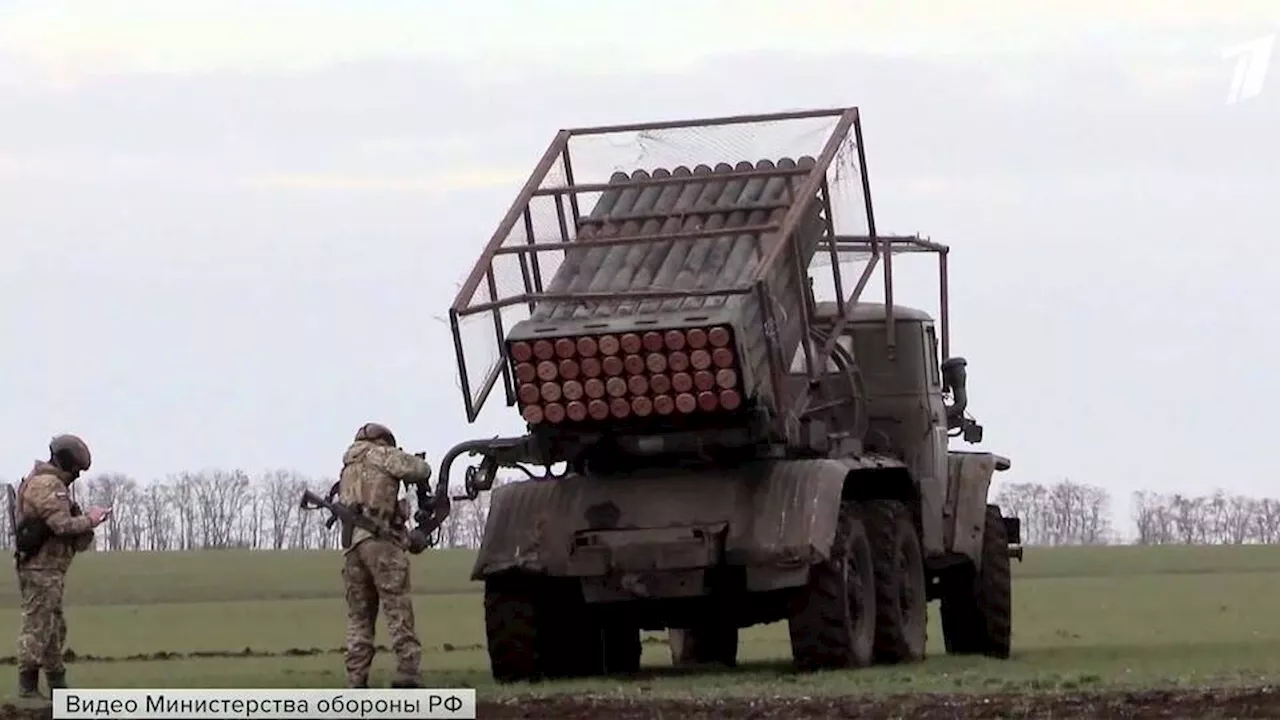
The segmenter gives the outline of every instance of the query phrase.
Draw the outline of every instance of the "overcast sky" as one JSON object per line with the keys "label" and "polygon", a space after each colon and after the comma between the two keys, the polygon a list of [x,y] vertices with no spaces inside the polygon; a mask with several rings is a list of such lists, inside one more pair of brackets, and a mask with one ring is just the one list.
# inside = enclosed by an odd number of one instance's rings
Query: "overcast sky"
{"label": "overcast sky", "polygon": [[[1280,5],[1258,2],[995,3],[821,1],[646,2],[527,2],[289,1],[0,0],[0,338],[0,456],[17,477],[57,431],[80,432],[94,449],[95,469],[149,478],[200,467],[290,468],[334,476],[351,433],[367,419],[392,425],[405,448],[426,449],[434,463],[457,440],[522,430],[516,411],[494,401],[474,427],[466,423],[445,313],[461,280],[557,129],[570,126],[828,106],[860,105],[878,226],[882,232],[920,232],[952,246],[953,353],[969,358],[971,411],[986,427],[985,447],[1014,459],[1008,481],[1086,481],[1112,490],[1122,515],[1135,489],[1280,495],[1272,453],[1280,395],[1280,342],[1272,309],[1279,301],[1280,69],[1265,78],[1259,94],[1230,104],[1234,65],[1223,50],[1280,30]],[[927,275],[918,276],[897,300],[936,311]]]}

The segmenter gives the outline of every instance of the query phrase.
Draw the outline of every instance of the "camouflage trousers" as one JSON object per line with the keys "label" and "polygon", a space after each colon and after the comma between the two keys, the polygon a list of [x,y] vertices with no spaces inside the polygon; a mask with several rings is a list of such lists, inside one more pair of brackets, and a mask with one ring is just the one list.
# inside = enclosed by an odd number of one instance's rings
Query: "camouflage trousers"
{"label": "camouflage trousers", "polygon": [[366,682],[375,652],[375,629],[379,606],[383,611],[391,638],[391,646],[397,658],[396,680],[419,680],[422,650],[415,631],[414,610],[410,594],[409,557],[405,550],[383,540],[366,539],[347,552],[342,573],[348,610],[347,618],[345,663],[349,684],[360,685]]}
{"label": "camouflage trousers", "polygon": [[36,670],[42,668],[48,673],[64,672],[63,653],[67,630],[62,607],[65,584],[65,573],[57,570],[39,569],[17,571],[21,602],[21,623],[18,639],[17,661],[20,670]]}

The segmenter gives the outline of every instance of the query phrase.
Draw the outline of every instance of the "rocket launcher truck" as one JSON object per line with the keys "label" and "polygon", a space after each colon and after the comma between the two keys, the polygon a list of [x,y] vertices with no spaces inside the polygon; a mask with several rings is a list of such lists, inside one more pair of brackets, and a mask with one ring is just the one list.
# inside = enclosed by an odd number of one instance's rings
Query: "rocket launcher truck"
{"label": "rocket launcher truck", "polygon": [[[488,518],[472,577],[485,585],[485,621],[492,672],[500,682],[633,671],[639,668],[641,630],[667,630],[674,664],[736,664],[740,628],[787,620],[795,663],[805,670],[917,661],[924,656],[927,602],[939,600],[947,652],[1008,657],[1010,644],[1010,557],[1021,558],[1020,522],[987,501],[991,478],[1011,463],[995,453],[951,451],[950,437],[981,443],[983,430],[967,413],[966,360],[950,356],[946,247],[921,237],[877,235],[858,108],[835,109],[563,130],[556,135],[461,288],[449,313],[467,416],[471,423],[498,386],[528,431],[518,436],[464,441],[445,454],[437,493],[447,493],[451,466],[463,454],[480,457],[465,473],[463,501],[491,491]],[[940,318],[893,302],[893,258],[923,252],[938,257]],[[884,302],[861,298],[879,268]],[[502,468],[521,470],[526,478],[497,484]]]}

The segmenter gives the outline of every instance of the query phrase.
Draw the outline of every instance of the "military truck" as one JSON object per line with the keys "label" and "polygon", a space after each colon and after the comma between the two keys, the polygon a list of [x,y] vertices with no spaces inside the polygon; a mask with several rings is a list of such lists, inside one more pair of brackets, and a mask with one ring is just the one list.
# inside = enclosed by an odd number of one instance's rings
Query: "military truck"
{"label": "military truck", "polygon": [[[927,602],[939,599],[946,651],[1006,658],[1010,651],[1010,557],[1021,557],[1019,521],[988,501],[990,479],[1010,461],[993,453],[949,451],[950,437],[980,443],[983,428],[967,414],[966,361],[950,355],[946,247],[918,236],[881,236],[876,231],[857,107],[559,131],[487,245],[449,312],[468,421],[473,422],[498,383],[527,426],[525,435],[467,441],[449,450],[441,464],[440,493],[457,458],[478,455],[455,502],[489,493],[487,522],[472,577],[484,582],[484,613],[492,673],[499,682],[637,671],[642,630],[667,631],[674,664],[736,664],[740,628],[787,620],[795,665],[806,670],[918,661],[925,655]],[[894,303],[893,258],[905,252],[930,253],[938,257],[940,318]],[[861,299],[877,267],[882,270],[884,302]],[[829,267],[832,299],[820,300],[816,276]],[[501,468],[519,468],[527,478],[494,486]],[[858,263],[863,269],[850,284],[843,272]]]}

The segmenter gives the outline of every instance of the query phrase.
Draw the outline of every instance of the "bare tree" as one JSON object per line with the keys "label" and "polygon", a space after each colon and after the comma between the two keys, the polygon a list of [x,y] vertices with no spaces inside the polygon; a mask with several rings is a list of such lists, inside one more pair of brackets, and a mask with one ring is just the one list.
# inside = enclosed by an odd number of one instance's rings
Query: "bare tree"
{"label": "bare tree", "polygon": [[1257,509],[1258,501],[1240,496],[1231,496],[1226,499],[1221,512],[1221,542],[1233,544],[1244,544],[1252,539],[1252,533],[1257,527],[1254,519]]}
{"label": "bare tree", "polygon": [[1048,490],[1042,485],[1031,483],[1010,483],[1005,485],[997,495],[996,502],[1003,508],[1005,513],[1022,519],[1022,531],[1024,543],[1028,545],[1040,545],[1048,543],[1047,533],[1050,527],[1050,521],[1048,517]]}
{"label": "bare tree", "polygon": [[1182,544],[1203,544],[1207,539],[1204,510],[1206,503],[1204,498],[1189,498],[1178,494],[1171,498],[1171,507],[1175,530]]}
{"label": "bare tree", "polygon": [[270,547],[277,550],[285,548],[289,535],[290,526],[299,512],[299,499],[308,486],[306,479],[294,471],[283,469],[277,469],[266,474],[263,478],[266,511],[268,520],[268,530],[270,534]]}
{"label": "bare tree", "polygon": [[[332,478],[310,478],[287,468],[271,470],[252,478],[240,470],[215,469],[171,475],[163,479],[141,482],[122,474],[99,474],[72,486],[84,504],[113,505],[114,518],[98,532],[97,547],[104,551],[155,551],[240,548],[273,550],[338,548],[339,530],[324,527],[325,513],[300,512],[297,501],[305,488],[324,494],[333,482]],[[1217,491],[1196,497],[1180,494],[1164,495],[1146,491],[1133,494],[1131,523],[1137,544],[1223,544],[1280,543],[1280,499],[1248,497]],[[1064,480],[1052,483],[1004,483],[994,498],[1008,514],[1020,516],[1026,545],[1076,545],[1112,543],[1114,535],[1109,494],[1100,487]],[[441,530],[441,548],[478,548],[490,516],[490,493],[472,502],[454,502],[452,513]],[[6,513],[0,513],[0,544],[11,548],[12,541]],[[518,478],[502,477],[495,484],[501,486]]]}
{"label": "bare tree", "polygon": [[1253,532],[1257,542],[1271,544],[1280,542],[1280,502],[1275,499],[1267,498],[1255,502],[1255,513],[1253,517],[1254,528]]}
{"label": "bare tree", "polygon": [[1134,494],[1134,519],[1137,531],[1136,544],[1166,544],[1174,541],[1173,517],[1168,499],[1155,493],[1141,491]]}
{"label": "bare tree", "polygon": [[174,549],[175,542],[178,538],[179,513],[174,511],[172,501],[175,494],[173,486],[155,482],[149,486],[143,496],[143,520],[148,540],[146,548],[153,551]]}
{"label": "bare tree", "polygon": [[125,538],[136,518],[135,506],[138,501],[136,494],[136,482],[123,474],[100,474],[85,481],[82,487],[82,494],[85,504],[92,506],[112,507],[116,516],[115,522],[105,524],[96,535],[96,542],[100,549],[112,551],[125,549]]}
{"label": "bare tree", "polygon": [[200,530],[201,547],[207,549],[224,549],[232,546],[232,534],[236,521],[245,508],[249,484],[248,476],[241,471],[212,470],[190,476],[192,499],[196,504]]}
{"label": "bare tree", "polygon": [[1028,545],[1057,545],[1104,544],[1111,541],[1110,496],[1103,488],[1065,480],[1048,486],[1032,483],[1019,483],[1006,485],[997,496],[996,500],[1007,512],[1022,518],[1024,543]]}

